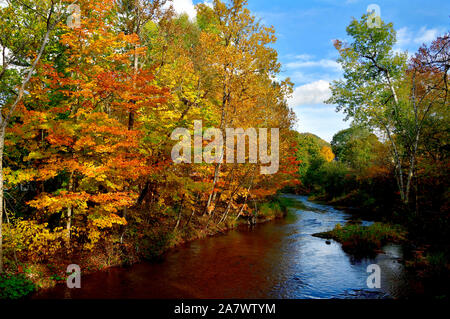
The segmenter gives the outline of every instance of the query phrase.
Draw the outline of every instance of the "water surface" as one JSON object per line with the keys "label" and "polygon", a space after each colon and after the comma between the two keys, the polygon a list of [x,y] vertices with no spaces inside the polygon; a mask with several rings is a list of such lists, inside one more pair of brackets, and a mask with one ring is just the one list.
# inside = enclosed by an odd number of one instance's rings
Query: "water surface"
{"label": "water surface", "polygon": [[[125,268],[113,268],[106,271],[82,276],[82,289],[69,289],[64,285],[40,292],[35,298],[220,298],[289,298],[293,299],[346,298],[392,298],[401,297],[406,294],[407,288],[403,266],[399,261],[402,256],[400,246],[390,245],[383,248],[384,253],[372,258],[356,259],[343,251],[340,244],[333,241],[327,245],[326,240],[310,236],[315,233],[330,230],[338,223],[345,224],[352,216],[329,206],[309,202],[305,196],[284,195],[307,205],[306,209],[291,208],[287,218],[249,228],[234,230],[226,234],[196,241],[179,247],[167,253],[160,263],[141,263]],[[368,289],[366,282],[369,275],[366,271],[369,264],[378,264],[381,268],[381,289]],[[362,224],[370,224],[366,220]]]}

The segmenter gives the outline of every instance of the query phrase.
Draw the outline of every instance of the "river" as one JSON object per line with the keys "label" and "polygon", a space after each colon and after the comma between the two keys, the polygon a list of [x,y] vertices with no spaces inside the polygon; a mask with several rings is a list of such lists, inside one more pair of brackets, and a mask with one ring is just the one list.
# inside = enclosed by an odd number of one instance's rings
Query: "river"
{"label": "river", "polygon": [[[286,298],[295,299],[348,298],[397,298],[405,296],[408,290],[406,276],[403,266],[399,261],[402,257],[401,246],[389,245],[383,248],[383,252],[372,258],[357,259],[344,252],[339,243],[314,237],[311,234],[332,229],[338,223],[344,224],[353,216],[330,206],[309,202],[305,196],[283,195],[303,203],[307,208],[300,209],[291,207],[286,218],[251,227],[242,227],[222,235],[195,241],[178,247],[166,253],[160,262],[145,262],[123,268],[112,268],[105,271],[82,276],[80,289],[69,289],[64,285],[58,285],[51,289],[41,291],[33,298],[95,298],[99,299],[122,298]],[[369,275],[366,267],[371,264],[378,264],[381,269],[381,289],[369,289],[366,282]],[[367,220],[362,224],[370,224]]]}

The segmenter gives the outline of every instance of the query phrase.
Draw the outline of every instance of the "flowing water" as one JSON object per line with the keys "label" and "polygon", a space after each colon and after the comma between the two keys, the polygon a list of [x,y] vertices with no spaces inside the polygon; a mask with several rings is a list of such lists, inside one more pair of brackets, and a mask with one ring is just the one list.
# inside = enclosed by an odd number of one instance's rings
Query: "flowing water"
{"label": "flowing water", "polygon": [[[326,298],[395,298],[405,296],[408,290],[406,277],[402,264],[398,262],[402,257],[401,246],[389,245],[383,248],[384,252],[370,259],[356,259],[343,251],[340,244],[311,236],[315,233],[330,230],[338,223],[345,224],[352,216],[329,206],[309,202],[305,196],[285,195],[306,205],[306,209],[291,208],[286,218],[248,228],[230,231],[226,234],[192,242],[169,251],[160,263],[141,263],[125,268],[113,268],[106,271],[82,276],[81,289],[69,289],[64,285],[40,292],[34,298],[200,298],[291,298],[295,299]],[[381,269],[381,289],[371,289],[367,288],[367,267],[371,264],[378,264]],[[362,224],[370,224],[366,220]]]}

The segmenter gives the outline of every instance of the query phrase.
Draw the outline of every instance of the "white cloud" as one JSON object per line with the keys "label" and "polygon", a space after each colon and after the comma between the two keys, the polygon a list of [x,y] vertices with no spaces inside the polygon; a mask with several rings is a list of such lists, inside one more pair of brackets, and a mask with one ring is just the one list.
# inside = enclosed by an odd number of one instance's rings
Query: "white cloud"
{"label": "white cloud", "polygon": [[316,67],[330,69],[336,72],[342,71],[341,70],[341,66],[334,60],[329,59],[313,60],[313,57],[309,55],[305,54],[303,54],[295,56],[296,61],[287,63],[286,67],[290,69],[309,68]]}
{"label": "white cloud", "polygon": [[301,70],[295,71],[291,72],[290,71],[289,76],[294,83],[298,86],[322,80],[329,82],[335,80],[340,77],[335,73],[333,72],[322,72],[316,71],[318,72],[312,72],[308,70],[308,72],[305,72]]}
{"label": "white cloud", "polygon": [[441,32],[442,31],[436,28],[430,29],[425,28],[427,27],[422,27],[417,34],[414,40],[415,43],[418,44],[429,43],[437,38],[437,37]]}
{"label": "white cloud", "polygon": [[292,98],[291,97],[288,104],[292,107],[303,105],[322,104],[326,100],[331,97],[330,82],[323,80],[319,80],[317,81],[300,86],[296,87],[294,90]]}
{"label": "white cloud", "polygon": [[213,9],[214,7],[213,1],[211,0],[210,1],[206,0],[203,2],[203,3],[209,7]]}
{"label": "white cloud", "polygon": [[176,13],[179,14],[186,13],[191,18],[189,19],[194,19],[196,16],[196,12],[195,7],[192,1],[193,0],[172,0],[172,5]]}
{"label": "white cloud", "polygon": [[300,71],[295,71],[290,74],[290,77],[292,81],[298,85],[299,84],[304,84],[313,82],[318,80],[323,79],[323,74],[319,73],[315,73],[307,72],[307,73]]}
{"label": "white cloud", "polygon": [[307,54],[302,54],[298,55],[291,55],[287,58],[288,62],[284,64],[287,73],[296,84],[305,84],[315,82],[322,80],[328,82],[341,76],[342,70],[341,65],[334,60],[329,58],[319,59],[315,59],[314,56]]}
{"label": "white cloud", "polygon": [[336,61],[328,59],[320,59],[322,60],[312,61],[299,61],[287,63],[286,66],[289,68],[300,68],[313,67],[330,68],[336,71],[340,71],[341,67]]}
{"label": "white cloud", "polygon": [[295,59],[304,61],[307,60],[312,60],[314,57],[312,55],[306,54],[302,54],[294,56]]}
{"label": "white cloud", "polygon": [[422,45],[423,43],[428,44],[430,43],[446,30],[442,28],[434,28],[428,29],[425,25],[417,31],[410,30],[408,27],[403,27],[397,30],[397,40],[396,47],[403,49],[407,49],[414,45],[414,50],[417,45]]}
{"label": "white cloud", "polygon": [[404,27],[397,30],[397,45],[400,47],[406,47],[412,40],[413,33],[406,27]]}
{"label": "white cloud", "polygon": [[329,142],[331,141],[334,135],[339,131],[349,127],[350,123],[344,121],[345,116],[341,113],[335,112],[335,107],[330,105],[318,105],[313,107],[307,106],[293,108],[299,120],[295,128],[300,132],[310,132]]}
{"label": "white cloud", "polygon": [[[193,21],[196,17],[197,12],[196,11],[195,6],[192,0],[172,0],[166,4],[166,7],[169,7],[171,4],[177,14],[181,14],[186,13],[189,17]],[[212,8],[213,8],[213,4],[212,0],[206,0],[202,3]]]}

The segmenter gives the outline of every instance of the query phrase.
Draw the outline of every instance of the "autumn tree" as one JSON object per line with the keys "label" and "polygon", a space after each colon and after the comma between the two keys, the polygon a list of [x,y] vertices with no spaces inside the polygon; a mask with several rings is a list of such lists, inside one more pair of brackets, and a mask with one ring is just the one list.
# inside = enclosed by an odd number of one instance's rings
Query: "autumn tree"
{"label": "autumn tree", "polygon": [[[134,69],[133,58],[143,52],[136,50],[140,39],[134,34],[115,33],[114,27],[113,2],[89,1],[80,5],[83,9],[80,28],[71,29],[66,28],[60,42],[66,49],[67,63],[61,73],[48,63],[40,66],[39,77],[33,78],[30,99],[25,102],[33,109],[23,106],[22,122],[14,128],[24,135],[23,146],[31,151],[25,160],[33,162],[32,167],[24,169],[26,178],[37,181],[62,179],[63,183],[56,189],[43,191],[29,204],[41,212],[52,214],[64,211],[68,242],[70,241],[74,217],[77,222],[75,226],[78,233],[86,232],[91,244],[99,240],[101,230],[125,224],[126,220],[118,212],[123,208],[132,206],[138,198],[136,185],[132,182],[153,171],[140,147],[142,135],[139,130],[139,122],[133,127],[129,127],[129,114],[148,111],[164,101],[165,91],[151,84],[153,78],[148,70]],[[63,96],[58,106],[51,106],[56,94]],[[36,140],[36,134],[43,137]]]}
{"label": "autumn tree", "polygon": [[[202,17],[209,16],[209,23],[204,25],[213,32],[203,32],[200,36],[200,44],[205,52],[210,52],[205,61],[214,68],[215,76],[216,97],[218,104],[217,111],[220,119],[218,127],[224,132],[226,127],[260,127],[264,122],[264,117],[260,118],[263,122],[258,125],[254,122],[250,125],[244,121],[237,121],[239,115],[245,114],[246,110],[251,109],[254,113],[258,104],[255,100],[259,92],[258,82],[263,77],[269,77],[279,71],[280,65],[277,60],[276,52],[268,46],[275,41],[274,30],[259,24],[246,7],[246,1],[236,0],[228,6],[220,1],[215,1],[213,7],[213,14],[207,14],[208,10],[204,5],[200,10],[204,12]],[[211,206],[217,195],[215,187],[220,178],[222,163],[216,163],[214,170],[211,192],[205,207],[205,212],[212,212]]]}
{"label": "autumn tree", "polygon": [[0,40],[2,55],[2,65],[0,69],[0,87],[2,91],[0,101],[1,116],[0,121],[0,273],[3,273],[2,229],[4,194],[3,157],[6,130],[17,107],[22,101],[27,89],[28,84],[37,66],[45,52],[46,47],[56,26],[61,20],[65,12],[67,1],[56,1],[52,0],[35,3],[34,1],[22,1],[8,0],[5,7],[0,7],[2,33]]}
{"label": "autumn tree", "polygon": [[[215,1],[212,7],[202,4],[197,5],[197,19],[191,19],[186,15],[177,15],[161,1],[78,1],[81,10],[80,25],[68,26],[58,24],[39,60],[32,60],[33,52],[27,45],[24,52],[17,42],[7,46],[17,57],[18,68],[2,68],[2,100],[8,109],[13,104],[17,111],[10,119],[5,145],[7,151],[5,177],[9,189],[24,195],[15,201],[23,201],[17,211],[18,218],[8,228],[8,252],[18,246],[26,233],[46,243],[38,247],[34,241],[28,241],[37,251],[27,255],[34,261],[41,261],[54,255],[74,252],[92,254],[94,249],[117,246],[123,251],[158,232],[170,232],[188,234],[193,226],[204,230],[231,226],[239,218],[258,214],[257,207],[284,187],[298,181],[296,133],[291,129],[296,118],[286,102],[293,85],[289,80],[276,81],[280,68],[276,51],[270,46],[275,42],[274,30],[259,23],[247,8],[245,1],[237,0],[230,3]],[[250,160],[251,155],[246,152],[242,163],[204,162],[203,155],[195,165],[174,163],[171,158],[171,134],[177,127],[184,127],[193,133],[201,130],[193,122],[202,120],[202,135],[210,127],[218,127],[225,136],[226,128],[269,129],[269,145],[271,144],[270,127],[279,129],[279,160],[276,164],[278,172],[272,175],[260,175],[260,164]],[[13,91],[22,78],[24,70],[19,64],[34,62],[25,94],[14,104],[17,93]],[[321,147],[317,154],[327,160],[332,160],[331,150]],[[256,146],[253,140],[243,137],[245,149]],[[0,23],[7,24],[14,20],[13,11],[8,7],[8,19]],[[33,32],[42,34],[46,24],[41,23]],[[215,136],[205,137],[201,146],[206,146]],[[28,39],[34,43],[39,36]],[[232,155],[236,156],[233,144]]]}

